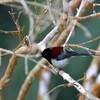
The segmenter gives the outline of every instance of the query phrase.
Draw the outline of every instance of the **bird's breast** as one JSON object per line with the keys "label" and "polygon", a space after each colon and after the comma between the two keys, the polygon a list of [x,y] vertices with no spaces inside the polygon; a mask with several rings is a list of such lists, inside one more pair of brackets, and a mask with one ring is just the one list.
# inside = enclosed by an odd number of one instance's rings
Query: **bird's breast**
{"label": "bird's breast", "polygon": [[66,66],[67,66],[68,62],[68,59],[56,60],[58,59],[52,59],[51,62],[54,67],[62,68]]}

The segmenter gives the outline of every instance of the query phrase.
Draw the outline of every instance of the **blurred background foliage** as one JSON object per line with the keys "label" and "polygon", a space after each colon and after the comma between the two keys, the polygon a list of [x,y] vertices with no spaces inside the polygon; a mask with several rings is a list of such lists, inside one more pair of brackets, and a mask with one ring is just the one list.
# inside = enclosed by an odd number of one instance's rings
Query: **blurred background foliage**
{"label": "blurred background foliage", "polygon": [[[24,61],[25,63],[24,59],[20,58],[16,67],[14,71],[13,76],[11,79],[11,80],[3,90],[4,100],[16,100],[16,98],[21,87],[26,77],[25,72]],[[92,34],[92,38],[87,38],[82,30],[78,28],[75,30],[75,34],[73,36],[70,40],[70,43],[81,43],[93,38],[99,36],[100,32],[100,18],[95,18],[93,19],[89,19],[81,22],[91,33]],[[79,79],[83,77],[87,69],[91,62],[92,58],[93,57],[84,57],[80,58],[79,57],[71,59],[68,65],[64,70],[68,73],[75,79]],[[0,6],[0,30],[12,31],[17,29],[11,17],[8,13],[8,11],[11,11],[11,6],[1,5]],[[12,50],[17,47],[17,46],[20,42],[20,41],[19,37],[15,35],[5,34],[0,33],[0,48],[4,48],[10,50]],[[68,88],[63,88],[63,87],[54,91],[51,95],[53,94],[53,95],[59,90],[58,96],[57,96],[56,100],[77,100],[77,95],[80,93],[73,87]],[[36,27],[34,34],[39,34],[37,40],[36,38],[35,42],[38,42],[43,39],[43,38],[54,26],[50,20],[46,22],[44,18],[44,26],[45,24],[47,28],[41,32],[41,25]],[[38,90],[39,76],[38,76],[35,81],[34,81],[26,98],[26,100],[36,100]],[[62,78],[53,74],[52,74],[50,82],[50,90],[54,87],[60,84],[65,83],[66,83]],[[25,25],[24,36],[27,35],[28,31],[29,25],[28,19],[25,14],[21,14],[21,16],[19,20],[19,22],[21,26]],[[2,77],[5,71],[8,64],[9,58],[10,60],[11,55],[7,55],[7,56],[2,57],[2,65],[0,68],[0,78]],[[86,45],[86,46],[93,49],[96,49],[98,45],[99,41],[97,41]],[[29,61],[28,63],[29,65],[29,70],[31,70],[34,66],[36,64]],[[15,8],[12,9],[16,12],[15,18],[18,14],[19,10]],[[87,15],[92,14],[92,6],[91,8],[88,12]],[[30,6],[30,7],[35,14],[36,14],[35,10],[33,6]],[[100,7],[97,7],[97,12],[100,12]],[[36,1],[40,3],[44,2],[41,0]],[[100,1],[98,0],[95,1],[99,3],[100,3]],[[40,13],[41,11],[41,9],[43,8],[39,8]],[[61,6],[60,4],[59,8]]]}

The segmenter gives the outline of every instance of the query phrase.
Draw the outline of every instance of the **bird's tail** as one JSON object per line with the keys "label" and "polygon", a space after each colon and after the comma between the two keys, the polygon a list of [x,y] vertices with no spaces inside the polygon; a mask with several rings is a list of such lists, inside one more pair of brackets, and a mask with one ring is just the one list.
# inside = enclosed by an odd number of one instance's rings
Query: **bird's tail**
{"label": "bird's tail", "polygon": [[79,56],[93,56],[93,54],[85,53],[77,53],[74,55]]}
{"label": "bird's tail", "polygon": [[87,53],[84,53],[72,51],[67,50],[66,53],[67,58],[68,57],[72,57],[73,55],[73,57],[78,56],[100,56],[100,55]]}
{"label": "bird's tail", "polygon": [[95,54],[83,53],[77,53],[76,51],[75,56],[100,56],[100,55]]}

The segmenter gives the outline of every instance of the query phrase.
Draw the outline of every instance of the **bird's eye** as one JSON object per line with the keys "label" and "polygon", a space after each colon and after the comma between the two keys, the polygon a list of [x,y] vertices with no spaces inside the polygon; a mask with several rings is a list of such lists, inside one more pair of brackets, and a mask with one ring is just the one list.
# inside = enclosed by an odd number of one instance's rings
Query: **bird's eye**
{"label": "bird's eye", "polygon": [[44,58],[48,58],[49,55],[50,57],[50,49],[48,48],[44,50],[42,54],[42,55]]}
{"label": "bird's eye", "polygon": [[48,56],[47,53],[44,53],[45,56]]}
{"label": "bird's eye", "polygon": [[42,55],[43,57],[47,57],[47,53],[45,52],[43,52]]}

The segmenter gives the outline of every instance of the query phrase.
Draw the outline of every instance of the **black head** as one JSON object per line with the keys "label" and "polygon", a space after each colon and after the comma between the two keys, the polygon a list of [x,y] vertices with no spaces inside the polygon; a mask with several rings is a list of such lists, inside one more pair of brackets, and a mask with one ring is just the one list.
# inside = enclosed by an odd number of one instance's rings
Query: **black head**
{"label": "black head", "polygon": [[46,48],[42,53],[42,56],[47,59],[48,59],[49,56],[50,58],[51,49],[50,48]]}
{"label": "black head", "polygon": [[45,51],[42,52],[42,57],[46,58],[49,62],[50,63],[51,63],[51,59],[50,54],[51,56],[51,50],[52,52],[51,48],[47,48],[43,50]]}

